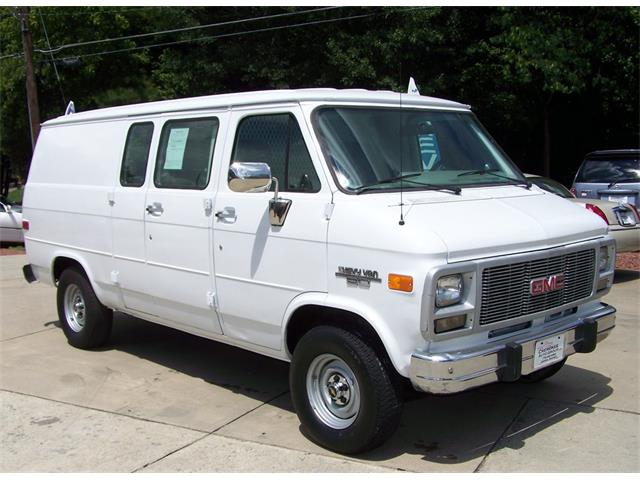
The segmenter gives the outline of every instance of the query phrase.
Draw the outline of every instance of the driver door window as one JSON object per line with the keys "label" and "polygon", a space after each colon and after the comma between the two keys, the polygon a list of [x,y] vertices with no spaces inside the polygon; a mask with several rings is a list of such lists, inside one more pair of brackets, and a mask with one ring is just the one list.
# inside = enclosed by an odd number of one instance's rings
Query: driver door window
{"label": "driver door window", "polygon": [[314,193],[320,191],[320,182],[315,170],[298,124],[294,116],[288,113],[280,114],[261,115],[251,116],[242,119],[238,127],[232,158],[232,162],[260,162],[268,164],[271,170],[272,176],[278,178],[280,191],[285,192],[291,192]]}

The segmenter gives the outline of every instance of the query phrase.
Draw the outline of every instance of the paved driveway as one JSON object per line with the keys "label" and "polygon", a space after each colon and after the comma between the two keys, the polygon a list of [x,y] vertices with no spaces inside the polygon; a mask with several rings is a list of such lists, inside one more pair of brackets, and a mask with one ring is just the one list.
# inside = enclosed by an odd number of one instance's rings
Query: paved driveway
{"label": "paved driveway", "polygon": [[407,399],[401,427],[387,444],[363,456],[347,458],[322,449],[305,438],[290,402],[287,364],[122,315],[116,315],[111,343],[99,351],[78,351],[67,344],[57,322],[54,289],[40,284],[27,285],[20,275],[25,256],[0,257],[0,471],[197,471],[273,472],[296,471],[333,472],[378,472],[403,470],[420,472],[605,471],[638,472],[640,468],[638,435],[640,431],[639,360],[640,276],[635,272],[617,272],[615,288],[605,300],[618,308],[617,329],[593,354],[572,356],[560,374],[538,385],[499,384],[445,398],[416,394]]}

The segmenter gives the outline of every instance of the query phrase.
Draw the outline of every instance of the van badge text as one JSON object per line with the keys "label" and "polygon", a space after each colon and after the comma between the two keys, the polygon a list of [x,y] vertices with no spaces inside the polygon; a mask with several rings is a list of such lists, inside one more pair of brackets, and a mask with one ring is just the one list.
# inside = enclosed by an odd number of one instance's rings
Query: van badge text
{"label": "van badge text", "polygon": [[353,286],[359,286],[369,288],[371,283],[371,282],[382,283],[376,270],[356,268],[339,266],[338,270],[335,274],[336,277],[342,277],[346,278],[347,284]]}

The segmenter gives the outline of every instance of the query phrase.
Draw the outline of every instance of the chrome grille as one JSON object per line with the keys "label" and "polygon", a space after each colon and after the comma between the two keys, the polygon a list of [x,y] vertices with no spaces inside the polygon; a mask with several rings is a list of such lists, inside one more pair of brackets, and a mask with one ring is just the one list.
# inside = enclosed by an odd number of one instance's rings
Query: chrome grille
{"label": "chrome grille", "polygon": [[[591,249],[546,258],[486,268],[482,275],[481,309],[479,323],[483,325],[519,317],[557,307],[588,297],[592,292],[595,270],[595,250]],[[531,280],[550,276],[559,273],[564,273],[564,287],[558,290],[531,297],[529,290]]]}

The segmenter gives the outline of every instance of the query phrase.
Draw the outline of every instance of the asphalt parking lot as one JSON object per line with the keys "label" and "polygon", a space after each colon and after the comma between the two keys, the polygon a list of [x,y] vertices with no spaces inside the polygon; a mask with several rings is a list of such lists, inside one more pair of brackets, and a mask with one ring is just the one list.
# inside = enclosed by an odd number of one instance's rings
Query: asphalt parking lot
{"label": "asphalt parking lot", "polygon": [[412,394],[406,403],[401,427],[387,444],[366,455],[348,458],[324,450],[306,439],[291,405],[288,389],[288,365],[235,348],[117,314],[110,345],[98,351],[80,351],[68,345],[57,323],[54,289],[40,284],[28,285],[21,277],[24,255],[0,257],[0,472],[72,472],[77,471],[144,472],[378,472],[401,471],[426,472],[640,472],[639,328],[640,310],[640,273],[618,270],[614,289],[604,300],[618,308],[617,329],[591,354],[573,355],[558,375],[538,385],[498,384],[449,397]]}

